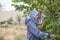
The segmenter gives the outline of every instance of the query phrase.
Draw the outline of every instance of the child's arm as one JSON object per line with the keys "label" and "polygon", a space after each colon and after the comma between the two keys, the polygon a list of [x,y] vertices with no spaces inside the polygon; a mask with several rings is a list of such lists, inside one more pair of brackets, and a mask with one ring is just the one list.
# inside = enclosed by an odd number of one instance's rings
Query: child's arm
{"label": "child's arm", "polygon": [[36,36],[42,38],[49,38],[51,36],[47,33],[44,33],[39,30],[36,28],[36,24],[31,21],[30,20],[27,24],[28,27],[31,32]]}

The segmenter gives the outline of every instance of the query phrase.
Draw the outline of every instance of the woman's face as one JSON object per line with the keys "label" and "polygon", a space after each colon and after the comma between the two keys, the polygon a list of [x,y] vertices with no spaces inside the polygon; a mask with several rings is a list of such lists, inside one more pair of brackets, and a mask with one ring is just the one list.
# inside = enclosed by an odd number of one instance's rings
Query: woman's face
{"label": "woman's face", "polygon": [[40,13],[38,14],[33,18],[36,20],[39,18],[40,18],[41,14]]}

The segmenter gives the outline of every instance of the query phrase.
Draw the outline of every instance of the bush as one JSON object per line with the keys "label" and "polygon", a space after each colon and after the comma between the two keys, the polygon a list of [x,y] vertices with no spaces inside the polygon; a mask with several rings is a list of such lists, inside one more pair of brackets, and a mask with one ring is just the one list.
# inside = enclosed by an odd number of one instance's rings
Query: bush
{"label": "bush", "polygon": [[5,23],[6,24],[1,24],[0,27],[5,27],[5,28],[9,26],[9,24]]}
{"label": "bush", "polygon": [[[57,38],[55,40],[60,40],[60,27],[56,24],[58,24],[55,18],[49,18],[51,19],[45,18],[44,21],[44,26],[45,30],[44,31],[49,33],[52,34],[53,34],[57,35]],[[46,39],[49,40],[53,40],[55,39]],[[44,38],[44,40],[45,40],[45,39]]]}
{"label": "bush", "polygon": [[8,25],[9,24],[12,24],[13,18],[12,20],[12,16],[11,18],[7,20]]}

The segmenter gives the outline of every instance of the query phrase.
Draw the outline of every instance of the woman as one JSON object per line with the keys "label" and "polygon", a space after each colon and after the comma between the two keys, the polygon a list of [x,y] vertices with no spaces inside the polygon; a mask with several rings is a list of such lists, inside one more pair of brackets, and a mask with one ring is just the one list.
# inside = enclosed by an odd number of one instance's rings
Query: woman
{"label": "woman", "polygon": [[[30,14],[29,19],[28,17],[26,21],[27,29],[27,40],[40,40],[43,38],[56,38],[56,35],[52,34],[44,33],[36,27],[38,26],[36,25],[41,24],[42,25],[43,24],[42,21],[43,19],[38,11],[34,9],[34,11],[33,9],[31,13]],[[41,39],[39,39],[39,38],[40,38]]]}

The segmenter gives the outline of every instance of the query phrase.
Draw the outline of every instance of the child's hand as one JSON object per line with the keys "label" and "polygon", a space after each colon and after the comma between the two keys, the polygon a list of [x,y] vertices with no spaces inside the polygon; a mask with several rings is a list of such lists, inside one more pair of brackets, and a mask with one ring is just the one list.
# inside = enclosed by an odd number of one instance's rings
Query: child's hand
{"label": "child's hand", "polygon": [[56,37],[56,35],[52,34],[49,36],[53,39],[57,38]]}

